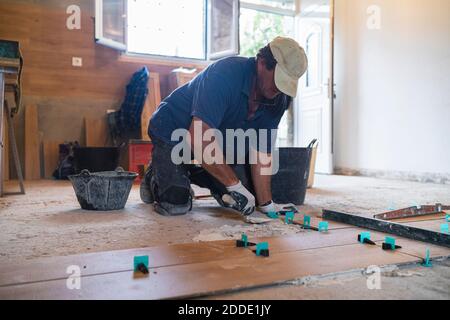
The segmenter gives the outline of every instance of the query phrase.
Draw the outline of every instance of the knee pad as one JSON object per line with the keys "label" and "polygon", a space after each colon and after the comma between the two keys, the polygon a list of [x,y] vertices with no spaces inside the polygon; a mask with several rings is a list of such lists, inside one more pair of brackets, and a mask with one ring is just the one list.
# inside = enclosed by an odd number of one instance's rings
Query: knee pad
{"label": "knee pad", "polygon": [[168,188],[161,196],[159,200],[155,205],[155,209],[159,214],[169,216],[174,216],[181,215],[185,214],[192,209],[192,198],[190,190],[182,187],[173,186]]}

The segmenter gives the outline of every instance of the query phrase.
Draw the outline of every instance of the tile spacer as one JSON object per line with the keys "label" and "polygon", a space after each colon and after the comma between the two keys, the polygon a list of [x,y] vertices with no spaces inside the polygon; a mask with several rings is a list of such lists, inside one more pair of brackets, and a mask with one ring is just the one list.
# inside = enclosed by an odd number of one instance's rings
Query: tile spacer
{"label": "tile spacer", "polygon": [[253,246],[256,244],[249,242],[248,241],[248,237],[244,232],[241,237],[241,240],[236,240],[236,247],[244,247]]}
{"label": "tile spacer", "polygon": [[428,247],[426,250],[426,256],[423,260],[422,266],[427,267],[432,267],[432,264],[430,260],[430,251]]}
{"label": "tile spacer", "polygon": [[269,212],[268,215],[269,218],[273,219],[277,219],[279,216],[280,215],[276,212]]}
{"label": "tile spacer", "polygon": [[295,213],[293,212],[286,212],[285,217],[285,223],[288,224],[292,224],[294,220]]}
{"label": "tile spacer", "polygon": [[303,228],[305,229],[309,229],[310,227],[311,221],[311,217],[307,215],[304,216],[303,224]]}
{"label": "tile spacer", "polygon": [[149,264],[149,257],[147,256],[134,256],[134,260],[133,262],[134,266],[133,270],[135,271],[133,272],[141,272],[144,274],[148,274],[149,272],[148,268]]}
{"label": "tile spacer", "polygon": [[443,223],[445,224],[441,224],[440,227],[441,233],[449,234],[449,224],[447,223]]}
{"label": "tile spacer", "polygon": [[318,227],[318,231],[321,232],[328,232],[329,223],[326,221],[321,221],[320,223],[319,221]]}
{"label": "tile spacer", "polygon": [[369,239],[372,237],[370,232],[363,232],[358,235],[358,241],[363,244],[370,244],[374,245],[375,243]]}
{"label": "tile spacer", "polygon": [[382,249],[385,250],[394,250],[399,249],[402,247],[397,245],[394,243],[396,242],[395,238],[391,237],[386,237],[384,243],[382,243]]}
{"label": "tile spacer", "polygon": [[253,252],[255,252],[257,256],[261,256],[268,257],[269,255],[269,247],[268,242],[261,242],[257,244],[256,245],[256,250]]}
{"label": "tile spacer", "polygon": [[445,218],[447,222],[450,222],[450,214],[446,214],[446,218]]}

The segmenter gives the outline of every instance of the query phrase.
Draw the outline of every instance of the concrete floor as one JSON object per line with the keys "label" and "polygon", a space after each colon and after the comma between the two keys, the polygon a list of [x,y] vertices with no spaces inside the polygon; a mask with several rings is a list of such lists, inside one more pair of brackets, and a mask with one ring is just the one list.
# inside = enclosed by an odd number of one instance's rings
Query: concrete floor
{"label": "concrete floor", "polygon": [[[114,212],[88,212],[80,209],[70,183],[66,181],[36,181],[27,183],[27,196],[8,196],[0,199],[0,261],[14,263],[39,257],[65,255],[101,251],[144,247],[187,242],[238,238],[242,232],[259,236],[291,235],[303,231],[295,227],[276,222],[265,225],[248,225],[233,211],[219,209],[214,200],[197,200],[192,212],[184,216],[171,218],[160,216],[151,207],[140,202],[138,185],[134,186],[125,209]],[[366,276],[359,271],[321,278],[305,279],[293,285],[252,290],[219,297],[256,299],[263,298],[288,299],[386,298],[450,299],[450,262],[442,261],[430,269],[413,266],[383,273],[381,290],[367,290]],[[299,208],[305,213],[319,212],[324,208],[360,214],[372,214],[386,211],[390,207],[401,208],[416,204],[450,204],[450,185],[442,185],[358,177],[316,175],[315,188],[308,190],[305,205]],[[7,182],[6,191],[15,191],[16,182]],[[205,190],[196,190],[200,193]]]}

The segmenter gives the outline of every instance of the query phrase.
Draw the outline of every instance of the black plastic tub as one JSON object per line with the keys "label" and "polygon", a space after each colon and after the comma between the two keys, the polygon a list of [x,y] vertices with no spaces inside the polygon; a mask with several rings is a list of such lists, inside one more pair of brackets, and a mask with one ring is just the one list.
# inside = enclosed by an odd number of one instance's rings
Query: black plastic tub
{"label": "black plastic tub", "polygon": [[272,195],[274,202],[282,204],[291,203],[297,205],[303,205],[305,200],[307,185],[309,174],[311,157],[312,153],[312,148],[316,141],[314,139],[307,148],[279,148],[279,170],[272,178]]}
{"label": "black plastic tub", "polygon": [[119,163],[120,149],[117,147],[79,147],[74,149],[74,158],[75,172],[78,173],[85,169],[91,172],[113,171],[117,168]]}
{"label": "black plastic tub", "polygon": [[133,172],[128,172],[119,167],[113,171],[91,173],[85,169],[79,174],[75,175],[70,175],[69,178],[72,183],[74,189],[79,203],[82,209],[89,210],[98,210],[103,211],[124,209],[126,203],[134,181],[138,174]]}

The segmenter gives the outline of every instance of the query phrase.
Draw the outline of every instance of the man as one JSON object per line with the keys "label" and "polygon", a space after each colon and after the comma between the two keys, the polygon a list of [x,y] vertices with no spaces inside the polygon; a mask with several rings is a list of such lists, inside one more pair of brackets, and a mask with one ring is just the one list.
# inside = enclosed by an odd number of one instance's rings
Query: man
{"label": "man", "polygon": [[[221,206],[233,208],[244,215],[252,214],[257,203],[260,210],[265,213],[279,211],[279,206],[272,202],[271,185],[271,174],[263,174],[264,168],[271,165],[271,151],[275,140],[270,131],[277,128],[281,118],[297,94],[298,80],[307,70],[307,58],[304,51],[294,39],[278,37],[260,50],[256,58],[231,57],[220,60],[212,64],[187,84],[177,89],[163,101],[150,120],[149,133],[154,145],[151,164],[141,185],[141,199],[146,203],[153,203],[158,213],[171,216],[185,214],[192,208],[193,193],[190,188],[191,183],[210,189],[211,193]],[[265,134],[257,136],[260,143],[235,147],[234,151],[246,161],[244,165],[228,162],[228,147],[234,143],[233,139],[226,140],[225,145],[220,143],[230,130],[256,130]],[[190,149],[201,166],[174,161],[174,148],[184,139],[171,136],[178,129],[185,129]],[[216,133],[211,140],[214,147],[219,147],[214,154],[214,159],[199,159],[207,153],[208,144],[202,139],[195,138],[199,134],[205,134],[213,128]],[[249,157],[256,161],[249,163]]]}

